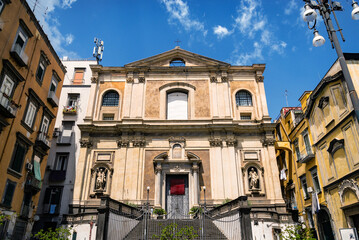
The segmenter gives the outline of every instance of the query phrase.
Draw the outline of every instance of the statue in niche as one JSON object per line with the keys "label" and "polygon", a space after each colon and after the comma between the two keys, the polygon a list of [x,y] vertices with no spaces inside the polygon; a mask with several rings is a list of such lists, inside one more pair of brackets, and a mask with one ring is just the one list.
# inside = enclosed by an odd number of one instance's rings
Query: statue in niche
{"label": "statue in niche", "polygon": [[259,177],[256,169],[252,167],[252,169],[251,167],[248,173],[249,189],[259,189]]}
{"label": "statue in niche", "polygon": [[107,178],[107,169],[103,168],[98,168],[96,172],[96,177],[95,190],[97,190],[104,191],[106,186]]}

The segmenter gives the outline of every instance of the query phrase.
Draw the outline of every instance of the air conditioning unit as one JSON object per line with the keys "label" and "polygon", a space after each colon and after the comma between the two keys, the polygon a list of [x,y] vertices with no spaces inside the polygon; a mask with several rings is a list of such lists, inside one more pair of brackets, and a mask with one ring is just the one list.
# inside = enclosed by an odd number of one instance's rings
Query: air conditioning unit
{"label": "air conditioning unit", "polygon": [[29,163],[26,163],[26,167],[25,165],[26,170],[31,171],[32,171],[33,167],[33,164]]}

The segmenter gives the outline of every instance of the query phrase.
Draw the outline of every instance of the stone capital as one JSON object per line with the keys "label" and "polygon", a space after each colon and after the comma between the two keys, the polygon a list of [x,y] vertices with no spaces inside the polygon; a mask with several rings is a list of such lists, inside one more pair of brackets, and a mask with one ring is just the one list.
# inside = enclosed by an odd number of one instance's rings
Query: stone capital
{"label": "stone capital", "polygon": [[128,147],[130,142],[129,140],[125,139],[121,139],[117,141],[118,146],[119,148],[124,147]]}
{"label": "stone capital", "polygon": [[91,148],[93,145],[91,141],[87,139],[81,139],[80,142],[80,147],[85,148]]}
{"label": "stone capital", "polygon": [[236,146],[237,144],[237,139],[233,138],[227,138],[226,141],[227,146]]}
{"label": "stone capital", "polygon": [[220,138],[211,138],[209,139],[210,145],[210,146],[217,147],[221,147],[223,143],[222,144],[222,139]]}
{"label": "stone capital", "polygon": [[132,139],[133,147],[144,147],[146,143],[147,142],[143,139],[134,139],[133,141]]}
{"label": "stone capital", "polygon": [[267,147],[268,146],[274,146],[275,142],[275,139],[273,138],[263,138],[265,139],[261,139],[261,141],[263,145],[263,146]]}

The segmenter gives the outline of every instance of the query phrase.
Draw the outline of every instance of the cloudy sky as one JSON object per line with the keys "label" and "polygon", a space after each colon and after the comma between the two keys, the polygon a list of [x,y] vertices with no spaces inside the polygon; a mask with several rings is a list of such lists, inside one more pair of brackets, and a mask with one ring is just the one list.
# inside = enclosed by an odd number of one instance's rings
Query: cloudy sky
{"label": "cloudy sky", "polygon": [[[105,42],[102,66],[122,66],[131,62],[170,50],[177,45],[176,40],[180,40],[179,46],[186,50],[235,65],[251,65],[255,63],[265,63],[267,67],[264,74],[270,117],[276,118],[281,108],[287,106],[285,93],[287,89],[289,106],[299,105],[298,99],[304,91],[313,89],[336,59],[336,52],[332,49],[322,22],[318,18],[318,30],[327,40],[326,44],[319,48],[312,47],[313,34],[300,17],[304,3],[300,0],[141,0],[27,0],[31,8],[35,8],[36,15],[60,57],[67,56],[71,59],[91,59],[95,36]],[[346,41],[341,43],[344,52],[358,52],[359,22],[351,19],[351,6],[349,0],[341,0],[345,11],[337,13]]]}

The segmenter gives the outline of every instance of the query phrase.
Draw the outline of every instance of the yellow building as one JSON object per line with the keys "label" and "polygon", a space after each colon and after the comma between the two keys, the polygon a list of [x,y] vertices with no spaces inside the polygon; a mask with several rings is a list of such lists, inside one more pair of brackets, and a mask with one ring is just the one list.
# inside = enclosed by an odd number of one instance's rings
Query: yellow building
{"label": "yellow building", "polygon": [[[281,181],[283,193],[290,208],[298,212],[298,220],[306,223],[308,227],[315,229],[319,239],[341,239],[340,228],[354,228],[359,229],[359,189],[358,185],[359,171],[359,146],[358,125],[339,63],[336,61],[324,77],[312,92],[305,92],[300,98],[301,108],[283,108],[277,121],[276,132],[276,139],[277,161],[284,179]],[[359,90],[359,81],[358,54],[344,54],[356,89]]]}
{"label": "yellow building", "polygon": [[24,235],[29,236],[37,207],[42,178],[46,165],[48,151],[50,147],[49,138],[52,134],[58,107],[58,99],[61,90],[65,69],[26,1],[14,0],[2,0],[0,6],[0,52],[1,56],[0,67],[1,74],[0,79],[0,188],[0,208],[3,221],[0,227],[0,239],[22,239]]}

